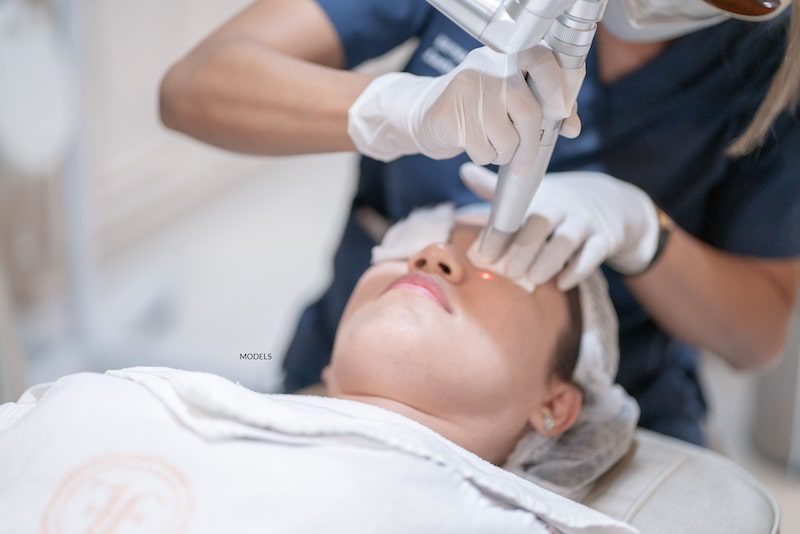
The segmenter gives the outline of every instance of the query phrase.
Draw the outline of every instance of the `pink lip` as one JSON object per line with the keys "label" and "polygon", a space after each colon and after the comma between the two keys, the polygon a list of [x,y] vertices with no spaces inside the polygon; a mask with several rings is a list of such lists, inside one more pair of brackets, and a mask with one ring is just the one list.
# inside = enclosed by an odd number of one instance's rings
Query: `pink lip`
{"label": "pink lip", "polygon": [[410,273],[396,279],[386,290],[387,291],[397,288],[404,288],[415,291],[428,297],[436,302],[449,313],[453,313],[444,292],[436,279],[432,276],[420,273]]}

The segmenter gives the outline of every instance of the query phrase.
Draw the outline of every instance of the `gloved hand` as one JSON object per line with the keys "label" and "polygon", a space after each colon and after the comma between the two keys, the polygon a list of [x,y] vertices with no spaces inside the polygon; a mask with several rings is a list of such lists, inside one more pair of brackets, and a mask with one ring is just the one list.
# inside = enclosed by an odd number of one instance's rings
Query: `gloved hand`
{"label": "gloved hand", "polygon": [[[545,176],[528,209],[527,218],[506,252],[492,267],[512,278],[527,277],[534,287],[545,283],[558,273],[557,286],[562,290],[568,290],[586,278],[604,262],[622,274],[638,274],[649,265],[656,252],[659,234],[659,222],[656,207],[648,195],[636,186],[602,173],[582,171],[577,172],[552,173]],[[496,174],[482,167],[469,163],[461,166],[460,176],[467,186],[484,199],[492,200],[497,181]],[[471,258],[476,257],[477,240],[469,254]]]}
{"label": "gloved hand", "polygon": [[[405,73],[391,73],[375,78],[349,109],[348,132],[360,153],[379,160],[388,161],[404,155],[421,153],[434,159],[451,158],[465,151],[474,162],[480,164],[511,164],[515,174],[524,175],[530,171],[538,149],[538,140],[543,113],[549,119],[566,119],[560,133],[567,137],[576,137],[580,131],[580,123],[572,103],[585,73],[582,69],[566,72],[560,68],[551,50],[542,44],[514,57],[495,52],[484,46],[469,53],[460,65],[447,74],[437,77],[423,77]],[[543,102],[539,102],[525,81],[525,73],[535,80]]]}

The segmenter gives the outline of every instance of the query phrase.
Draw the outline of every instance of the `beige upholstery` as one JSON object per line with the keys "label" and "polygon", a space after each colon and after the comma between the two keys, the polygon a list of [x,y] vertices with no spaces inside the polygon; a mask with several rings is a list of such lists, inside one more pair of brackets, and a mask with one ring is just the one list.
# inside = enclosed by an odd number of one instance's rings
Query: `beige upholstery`
{"label": "beige upholstery", "polygon": [[778,531],[780,517],[776,501],[760,483],[731,461],[714,452],[645,430],[638,430],[634,447],[614,468],[601,478],[583,503],[612,516],[626,521],[639,529],[643,534],[678,533],[685,534],[774,533]]}

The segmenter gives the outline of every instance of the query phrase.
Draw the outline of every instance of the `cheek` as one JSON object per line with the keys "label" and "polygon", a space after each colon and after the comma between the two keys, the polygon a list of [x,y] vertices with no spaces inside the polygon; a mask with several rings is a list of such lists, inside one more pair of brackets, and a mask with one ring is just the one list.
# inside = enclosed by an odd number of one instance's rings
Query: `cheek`
{"label": "cheek", "polygon": [[[481,359],[473,364],[489,385],[505,389],[511,396],[522,395],[528,396],[534,391],[540,390],[545,381],[546,357],[549,351],[546,346],[547,336],[541,330],[542,326],[533,312],[530,303],[517,300],[485,298],[486,305],[473,310],[464,320],[469,324],[462,328],[464,341],[470,345],[476,358]],[[499,301],[503,302],[503,306],[494,306]]]}

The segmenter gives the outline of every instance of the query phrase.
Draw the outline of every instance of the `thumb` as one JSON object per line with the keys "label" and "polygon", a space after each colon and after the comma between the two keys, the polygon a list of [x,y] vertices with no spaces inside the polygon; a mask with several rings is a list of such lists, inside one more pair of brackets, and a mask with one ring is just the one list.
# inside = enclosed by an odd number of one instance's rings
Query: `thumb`
{"label": "thumb", "polygon": [[564,120],[561,127],[560,135],[570,139],[575,138],[580,134],[582,125],[577,113],[577,103],[575,103],[573,107],[571,115]]}
{"label": "thumb", "polygon": [[466,186],[482,199],[490,201],[494,198],[495,189],[497,184],[497,174],[489,170],[470,162],[461,165],[459,172],[460,177]]}

